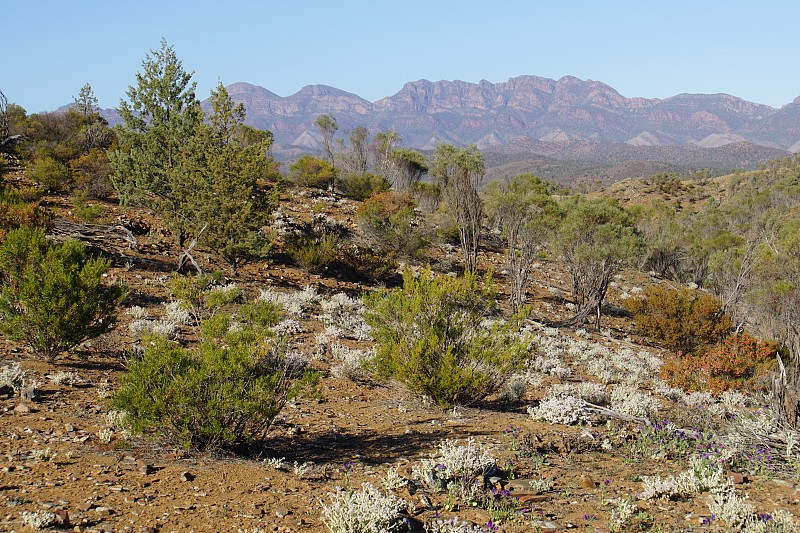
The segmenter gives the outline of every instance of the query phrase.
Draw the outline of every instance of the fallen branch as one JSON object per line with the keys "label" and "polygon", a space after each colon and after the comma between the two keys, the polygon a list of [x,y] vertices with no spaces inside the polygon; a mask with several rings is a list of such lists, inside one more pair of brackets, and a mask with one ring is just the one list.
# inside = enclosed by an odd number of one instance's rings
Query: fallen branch
{"label": "fallen branch", "polygon": [[120,225],[84,224],[73,222],[58,218],[54,221],[51,234],[58,240],[65,240],[70,238],[90,243],[101,248],[106,248],[109,240],[120,240],[125,242],[130,249],[138,250],[138,241],[130,230]]}

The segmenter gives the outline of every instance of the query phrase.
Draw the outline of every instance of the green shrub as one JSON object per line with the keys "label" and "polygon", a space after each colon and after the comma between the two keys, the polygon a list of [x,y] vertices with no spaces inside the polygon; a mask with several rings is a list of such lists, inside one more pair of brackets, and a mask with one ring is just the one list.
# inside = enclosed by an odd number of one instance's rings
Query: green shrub
{"label": "green shrub", "polygon": [[14,189],[10,187],[0,187],[0,241],[4,238],[7,232],[23,225],[38,227],[47,225],[53,219],[48,212],[40,208],[39,201],[41,197],[41,191],[35,188]]}
{"label": "green shrub", "polygon": [[324,231],[319,235],[301,235],[291,234],[286,237],[286,252],[296,264],[312,273],[322,273],[333,262],[337,259],[342,245],[341,238],[333,232]]}
{"label": "green shrub", "polygon": [[197,321],[209,315],[213,315],[219,310],[240,300],[243,294],[243,290],[234,284],[222,285],[223,275],[216,271],[210,273],[194,276],[174,273],[168,283],[168,290],[173,297],[180,302],[182,307],[191,313]]}
{"label": "green shrub", "polygon": [[357,212],[356,218],[358,226],[372,245],[380,251],[386,254],[409,257],[413,256],[423,247],[423,240],[417,228],[413,223],[414,214],[414,202],[410,195],[387,191],[373,195],[360,206]]}
{"label": "green shrub", "polygon": [[628,299],[625,305],[633,315],[637,328],[645,335],[676,352],[692,353],[699,349],[713,344],[723,339],[729,334],[732,324],[730,319],[724,312],[718,299],[709,294],[685,288],[671,289],[655,286],[648,286],[640,297]]}
{"label": "green shrub", "polygon": [[35,159],[31,167],[29,173],[30,178],[38,183],[47,190],[56,191],[62,191],[67,189],[71,186],[70,174],[66,165],[51,157],[45,156]]}
{"label": "green shrub", "polygon": [[368,173],[360,175],[358,174],[350,174],[336,178],[336,187],[341,194],[348,198],[355,200],[362,201],[375,194],[386,191],[390,188],[390,184],[384,177]]}
{"label": "green shrub", "polygon": [[290,166],[290,170],[289,179],[298,186],[326,189],[333,184],[336,176],[335,168],[329,162],[307,155],[298,159],[295,163]]}
{"label": "green shrub", "polygon": [[21,227],[8,233],[6,239],[0,246],[0,274],[2,281],[0,288],[0,331],[11,338],[25,341],[39,354],[51,362],[62,352],[70,350],[82,342],[108,331],[115,322],[114,311],[125,295],[122,285],[103,286],[101,280],[111,264],[108,260],[88,257],[84,245],[76,240],[54,245],[46,240],[42,230]]}
{"label": "green shrub", "polygon": [[[288,356],[286,339],[271,337],[262,329],[247,326],[225,332],[223,339],[203,339],[194,351],[159,337],[150,339],[141,358],[129,360],[128,371],[121,377],[119,389],[112,399],[112,405],[126,413],[126,421],[136,433],[152,431],[187,448],[202,451],[230,450],[239,446],[256,444],[264,439],[274,419],[288,400],[294,397],[304,383],[308,383],[313,376],[305,370],[305,361]],[[213,320],[223,322],[232,320],[230,316],[218,313]],[[207,329],[203,321],[201,330]]]}
{"label": "green shrub", "polygon": [[508,377],[522,365],[527,356],[528,341],[518,335],[523,314],[517,314],[508,321],[499,320],[487,321],[495,310],[495,290],[490,279],[485,279],[482,287],[474,274],[459,278],[442,277],[436,279],[429,271],[416,278],[412,272],[405,272],[403,288],[372,293],[366,296],[364,316],[377,343],[374,365],[378,376],[395,378],[417,394],[430,398],[441,406],[474,403],[497,391]]}

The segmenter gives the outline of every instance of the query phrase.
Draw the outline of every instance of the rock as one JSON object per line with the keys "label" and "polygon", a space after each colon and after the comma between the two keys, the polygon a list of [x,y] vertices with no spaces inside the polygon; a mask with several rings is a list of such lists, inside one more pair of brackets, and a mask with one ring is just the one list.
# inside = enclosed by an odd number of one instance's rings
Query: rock
{"label": "rock", "polygon": [[741,484],[746,482],[748,478],[740,473],[734,472],[730,472],[728,475],[728,479],[734,484]]}
{"label": "rock", "polygon": [[186,482],[190,482],[194,480],[196,476],[193,474],[187,471],[181,473],[180,477],[181,481]]}
{"label": "rock", "polygon": [[582,488],[589,489],[594,489],[596,486],[595,482],[588,476],[583,474],[580,478],[579,482],[579,486]]}
{"label": "rock", "polygon": [[101,506],[99,506],[94,508],[94,512],[99,516],[103,517],[107,517],[113,514],[113,510],[109,507]]}
{"label": "rock", "polygon": [[59,507],[52,511],[56,518],[56,522],[59,526],[64,527],[69,526],[69,513],[64,509]]}
{"label": "rock", "polygon": [[154,470],[152,465],[147,463],[141,462],[140,462],[137,469],[140,475],[147,475],[151,474]]}
{"label": "rock", "polygon": [[278,508],[275,510],[275,514],[278,518],[282,519],[291,514],[289,510],[285,508]]}
{"label": "rock", "polygon": [[554,531],[559,529],[559,525],[551,521],[545,520],[539,521],[533,521],[533,527],[543,531]]}
{"label": "rock", "polygon": [[28,404],[24,403],[20,403],[14,408],[14,412],[18,414],[28,414],[32,412],[34,410]]}
{"label": "rock", "polygon": [[800,501],[800,489],[797,490],[796,489],[791,498],[791,499],[796,502]]}

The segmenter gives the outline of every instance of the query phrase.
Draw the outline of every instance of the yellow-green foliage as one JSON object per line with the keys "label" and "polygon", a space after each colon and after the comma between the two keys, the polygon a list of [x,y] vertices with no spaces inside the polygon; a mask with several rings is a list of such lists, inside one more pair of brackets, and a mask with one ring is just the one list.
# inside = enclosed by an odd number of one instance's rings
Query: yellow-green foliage
{"label": "yellow-green foliage", "polygon": [[[314,376],[305,370],[303,360],[294,359],[288,354],[285,340],[272,335],[264,325],[248,321],[248,311],[234,316],[222,312],[201,322],[202,340],[196,349],[188,349],[160,337],[150,339],[141,358],[132,358],[128,364],[128,371],[121,377],[119,390],[112,399],[113,406],[127,413],[126,421],[135,432],[154,432],[187,448],[211,451],[255,444],[262,441],[274,419],[288,400],[296,394],[302,385],[311,381]],[[269,313],[266,325],[274,322],[274,314]],[[227,327],[235,321],[239,325],[235,328]]]}
{"label": "yellow-green foliage", "polygon": [[417,276],[407,271],[403,278],[403,288],[372,293],[365,297],[364,317],[371,328],[377,344],[374,366],[378,376],[394,378],[419,395],[430,398],[441,406],[475,403],[498,390],[510,374],[519,368],[527,357],[527,341],[519,336],[519,327],[523,314],[517,314],[508,321],[488,320],[496,312],[495,303],[496,292],[490,279],[481,280],[474,275],[458,278],[443,277],[435,278],[429,271]]}
{"label": "yellow-green foliage", "polygon": [[121,285],[104,286],[101,282],[110,265],[109,260],[89,257],[82,242],[68,241],[62,244],[53,244],[46,240],[42,230],[21,227],[8,233],[0,248],[0,282],[0,331],[12,338],[25,341],[39,354],[50,360],[88,339],[93,338],[109,330],[115,322],[114,313],[126,292]]}

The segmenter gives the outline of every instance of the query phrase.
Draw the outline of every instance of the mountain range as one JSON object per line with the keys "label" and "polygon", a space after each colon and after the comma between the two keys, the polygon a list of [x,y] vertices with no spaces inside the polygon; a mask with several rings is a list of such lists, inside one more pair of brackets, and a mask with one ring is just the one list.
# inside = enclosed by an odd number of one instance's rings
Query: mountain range
{"label": "mountain range", "polygon": [[304,153],[321,151],[320,136],[313,122],[320,114],[333,114],[340,128],[338,136],[344,139],[355,126],[363,126],[373,133],[389,129],[399,132],[404,146],[431,151],[437,143],[474,144],[487,153],[497,176],[506,173],[496,169],[510,165],[509,172],[550,170],[559,179],[564,162],[581,163],[588,174],[621,165],[628,168],[631,162],[646,162],[645,167],[654,171],[673,170],[751,168],[762,162],[800,152],[800,97],[778,109],[725,94],[680,94],[666,99],[625,97],[605,83],[568,76],[556,80],[534,76],[519,76],[502,83],[422,80],[405,84],[397,94],[372,102],[343,90],[323,85],[310,85],[285,98],[259,86],[241,82],[227,86],[231,98],[246,105],[248,125],[271,131],[275,137],[274,153],[285,161]]}

